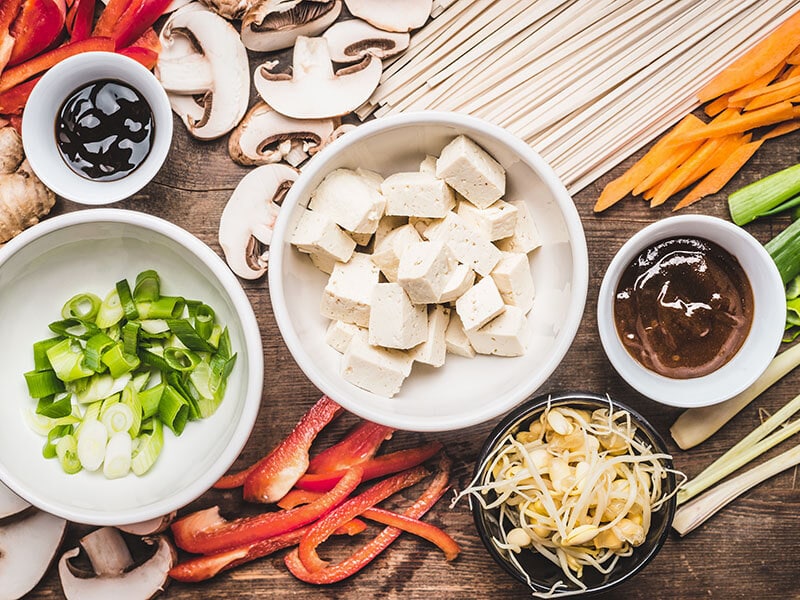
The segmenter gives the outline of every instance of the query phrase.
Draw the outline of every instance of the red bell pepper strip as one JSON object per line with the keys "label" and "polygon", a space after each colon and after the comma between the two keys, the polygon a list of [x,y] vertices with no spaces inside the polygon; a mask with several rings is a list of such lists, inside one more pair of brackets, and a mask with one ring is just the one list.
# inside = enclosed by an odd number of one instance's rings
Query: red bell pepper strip
{"label": "red bell pepper strip", "polygon": [[118,48],[129,46],[135,42],[146,30],[152,26],[170,4],[171,0],[139,0],[138,6],[130,7],[134,9],[126,12],[117,23],[111,36],[116,42]]}
{"label": "red bell pepper strip", "polygon": [[308,473],[323,473],[346,469],[354,465],[362,463],[375,455],[383,442],[391,437],[395,429],[367,421],[361,421],[339,442],[311,458],[308,468]]}
{"label": "red bell pepper strip", "polygon": [[0,74],[3,71],[11,56],[15,42],[15,38],[10,33],[10,28],[19,11],[23,0],[4,0],[0,5]]}
{"label": "red bell pepper strip", "polygon": [[289,509],[294,508],[300,505],[307,504],[318,498],[323,493],[298,489],[296,488],[291,490],[282,498],[277,502],[277,506],[283,509]]}
{"label": "red bell pepper strip", "polygon": [[175,522],[171,526],[176,545],[189,552],[209,554],[255,542],[288,532],[315,521],[345,500],[361,481],[361,471],[356,467],[349,472],[331,492],[311,503],[294,509],[263,513],[259,515],[227,521],[220,516],[217,507],[196,512]]}
{"label": "red bell pepper strip", "polygon": [[[299,548],[293,550],[285,556],[284,561],[292,574],[303,581],[315,584],[331,584],[342,580],[356,573],[368,564],[392,543],[403,531],[395,527],[388,526],[381,533],[341,562],[316,571],[310,571],[304,565],[299,555]],[[439,470],[418,500],[402,514],[408,517],[419,519],[436,503],[447,490],[450,468],[450,460],[444,455],[440,463]]]}
{"label": "red bell pepper strip", "polygon": [[16,39],[8,64],[13,66],[22,63],[52,47],[61,36],[64,29],[66,14],[66,8],[64,0],[24,0],[19,13],[10,28],[10,34]]}
{"label": "red bell pepper strip", "polygon": [[117,53],[127,56],[135,60],[144,66],[149,70],[155,66],[158,60],[158,54],[151,50],[150,49],[136,46],[131,46],[129,47],[118,50]]}
{"label": "red bell pepper strip", "polygon": [[360,494],[346,501],[317,521],[299,543],[298,551],[300,559],[308,571],[317,571],[327,566],[328,562],[321,559],[318,554],[316,548],[322,543],[340,526],[377,504],[401,490],[414,485],[426,477],[430,473],[424,467],[420,466],[401,472],[379,482]]}
{"label": "red bell pepper strip", "polygon": [[[365,481],[401,471],[421,464],[432,457],[440,451],[443,446],[438,442],[431,442],[412,449],[402,450],[372,458],[363,462],[359,465],[363,471]],[[323,492],[332,488],[336,483],[347,471],[346,469],[328,473],[307,473],[297,480],[295,486],[300,489]]]}
{"label": "red bell pepper strip", "polygon": [[158,35],[152,27],[145,29],[144,33],[130,46],[136,47],[140,47],[148,49],[152,51],[156,54],[160,53],[162,49],[160,40]]}
{"label": "red bell pepper strip", "polygon": [[110,37],[114,31],[117,24],[132,4],[138,5],[139,0],[110,0],[102,12],[92,32],[92,36],[97,36]]}
{"label": "red bell pepper strip", "polygon": [[68,10],[66,20],[66,25],[71,41],[76,41],[89,38],[91,33],[95,6],[95,0],[75,0]]}
{"label": "red bell pepper strip", "polygon": [[4,92],[0,93],[0,114],[15,115],[21,115],[26,102],[35,85],[37,84],[41,77],[37,77],[20,84]]}
{"label": "red bell pepper strip", "polygon": [[114,51],[114,42],[108,38],[93,37],[83,40],[69,43],[39,55],[21,64],[6,70],[0,76],[0,94],[46,70],[65,59],[76,54],[89,51]]}

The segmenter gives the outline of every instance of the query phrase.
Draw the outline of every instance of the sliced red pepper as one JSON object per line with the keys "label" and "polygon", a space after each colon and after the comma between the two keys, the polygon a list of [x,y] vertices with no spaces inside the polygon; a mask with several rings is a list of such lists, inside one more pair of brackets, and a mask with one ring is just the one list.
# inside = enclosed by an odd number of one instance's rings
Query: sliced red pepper
{"label": "sliced red pepper", "polygon": [[14,20],[19,12],[23,0],[4,0],[0,5],[0,74],[8,62],[11,56],[15,42],[15,38],[10,33],[11,24]]}
{"label": "sliced red pepper", "polygon": [[296,489],[292,489],[282,498],[277,502],[277,506],[284,509],[289,509],[294,508],[300,505],[307,504],[320,497],[323,492],[315,492],[307,490]]}
{"label": "sliced red pepper", "polygon": [[[434,441],[415,448],[393,452],[366,460],[359,465],[363,471],[365,481],[401,471],[421,464],[432,457],[440,451],[442,447],[441,443]],[[336,483],[347,471],[346,469],[328,473],[305,473],[295,484],[297,488],[312,491],[324,492],[332,488]]]}
{"label": "sliced red pepper", "polygon": [[20,84],[4,92],[0,93],[0,114],[15,115],[21,115],[22,111],[33,88],[42,77],[37,77]]}
{"label": "sliced red pepper", "polygon": [[102,12],[92,32],[92,36],[97,36],[110,37],[113,32],[118,22],[127,11],[131,5],[135,5],[131,8],[138,6],[139,0],[109,0]]}
{"label": "sliced red pepper", "polygon": [[308,473],[323,473],[346,469],[354,465],[362,463],[375,455],[383,442],[393,435],[394,429],[367,421],[361,421],[339,442],[311,458],[308,468]]}
{"label": "sliced red pepper", "polygon": [[159,55],[162,49],[160,40],[158,35],[152,27],[145,29],[144,33],[130,46],[146,48]]}
{"label": "sliced red pepper", "polygon": [[116,42],[118,48],[128,46],[134,43],[146,30],[152,26],[170,4],[171,0],[139,0],[138,5],[132,10],[127,10],[116,25],[111,36]]}
{"label": "sliced red pepper", "polygon": [[[395,527],[388,526],[378,536],[357,550],[347,558],[338,563],[316,571],[310,571],[304,565],[299,555],[299,548],[290,551],[284,559],[285,563],[294,576],[306,582],[316,584],[331,584],[342,580],[356,573],[368,564],[394,541],[403,531]],[[440,463],[439,470],[418,500],[402,514],[408,517],[419,519],[440,499],[447,489],[450,469],[450,460],[444,455]]]}
{"label": "sliced red pepper", "polygon": [[215,553],[262,540],[291,531],[316,520],[344,501],[361,481],[361,470],[357,467],[351,470],[331,492],[306,505],[294,509],[263,513],[259,515],[227,521],[220,516],[217,507],[194,513],[173,523],[172,530],[175,542],[179,547],[189,552],[206,554]]}
{"label": "sliced red pepper", "polygon": [[15,39],[13,50],[9,59],[9,65],[17,65],[41,53],[54,45],[63,32],[66,16],[66,7],[63,0],[24,0],[20,11],[10,28],[10,33]]}
{"label": "sliced red pepper", "polygon": [[67,31],[69,32],[71,41],[76,41],[88,38],[91,34],[93,20],[96,0],[75,0],[67,11],[66,23]]}
{"label": "sliced red pepper", "polygon": [[136,46],[132,46],[118,50],[117,53],[127,56],[135,60],[147,68],[148,70],[153,68],[156,64],[158,60],[158,54],[151,50],[150,49]]}
{"label": "sliced red pepper", "polygon": [[429,474],[428,470],[421,466],[401,472],[379,482],[357,496],[346,501],[317,521],[300,542],[298,549],[300,559],[305,567],[311,571],[317,571],[327,566],[328,562],[321,559],[318,554],[316,548],[322,543],[340,526],[377,504],[401,490],[416,484]]}

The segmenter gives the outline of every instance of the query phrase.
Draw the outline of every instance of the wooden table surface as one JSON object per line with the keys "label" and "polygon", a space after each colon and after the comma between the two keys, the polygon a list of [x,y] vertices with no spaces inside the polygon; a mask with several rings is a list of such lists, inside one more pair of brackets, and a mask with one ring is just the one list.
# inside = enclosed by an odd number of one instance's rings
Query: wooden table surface
{"label": "wooden table surface", "polygon": [[[800,487],[796,470],[788,470],[747,493],[685,539],[671,535],[659,555],[633,580],[600,598],[641,599],[746,598],[800,599],[795,563],[800,557]],[[462,546],[462,554],[452,563],[445,562],[440,552],[425,542],[405,534],[360,574],[335,586],[315,587],[298,581],[284,568],[282,552],[225,573],[212,580],[195,586],[173,582],[162,597],[173,599],[216,598],[282,598],[292,596],[311,598],[527,598],[529,590],[495,565],[477,536],[466,501],[451,509],[444,499],[425,518],[447,530]],[[589,250],[590,279],[584,319],[573,344],[559,368],[541,388],[540,393],[579,389],[610,394],[645,414],[664,437],[679,411],[650,401],[631,389],[613,370],[600,345],[595,317],[597,293],[603,274],[614,253],[634,233],[647,224],[670,214],[669,205],[651,211],[644,202],[629,199],[598,217],[590,210],[603,184],[620,173],[631,159],[574,197],[584,226]],[[222,255],[217,240],[218,219],[229,195],[246,171],[227,157],[226,140],[202,144],[190,139],[178,121],[171,154],[155,180],[136,196],[117,205],[163,217],[189,230]],[[257,314],[264,348],[265,370],[262,409],[252,435],[236,466],[245,466],[256,460],[285,435],[320,394],[298,368],[280,337],[273,315],[265,276],[262,280],[242,283]],[[799,371],[788,376],[740,414],[709,441],[685,453],[669,441],[677,467],[692,476],[759,423],[759,409],[775,410],[798,392]],[[468,482],[478,450],[497,420],[464,430],[437,434],[396,433],[391,447],[411,446],[423,439],[440,439],[454,460],[454,486],[460,490]],[[799,133],[768,142],[725,190],[730,190],[799,161]],[[255,509],[242,504],[238,493],[211,490],[183,511],[219,504],[224,515],[232,517]],[[54,565],[29,597],[34,598],[63,598]],[[728,218],[724,193],[693,205],[688,211]],[[763,243],[786,226],[788,220],[776,219],[747,227]],[[320,439],[322,444],[335,438],[354,420],[350,416],[335,423]],[[70,525],[64,548],[73,547],[86,527]],[[51,216],[85,208],[59,199]],[[323,555],[335,559],[339,543],[324,548]]]}

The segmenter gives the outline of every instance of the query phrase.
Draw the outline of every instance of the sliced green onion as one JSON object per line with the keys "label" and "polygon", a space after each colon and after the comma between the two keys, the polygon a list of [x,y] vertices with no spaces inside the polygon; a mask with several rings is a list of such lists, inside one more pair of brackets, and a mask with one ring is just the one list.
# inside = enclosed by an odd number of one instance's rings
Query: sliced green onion
{"label": "sliced green onion", "polygon": [[135,375],[132,379],[132,383],[135,391],[138,392],[145,388],[149,381],[151,377],[152,373],[150,370],[145,370]]}
{"label": "sliced green onion", "polygon": [[49,396],[41,399],[37,402],[36,413],[53,419],[57,419],[69,416],[72,412],[71,395],[65,395],[57,399],[56,396]]}
{"label": "sliced green onion", "polygon": [[116,289],[125,317],[129,320],[135,320],[140,318],[135,304],[132,295],[129,285],[126,279],[116,282]]}
{"label": "sliced green onion", "polygon": [[79,390],[75,390],[75,395],[78,402],[82,404],[88,404],[103,400],[113,395],[121,392],[131,379],[131,373],[126,373],[115,379],[111,374],[96,375],[90,379],[87,386]]}
{"label": "sliced green onion", "polygon": [[92,375],[95,372],[82,366],[84,354],[79,343],[69,339],[65,339],[46,350],[46,355],[56,374],[61,381],[68,382]]}
{"label": "sliced green onion", "polygon": [[128,429],[128,433],[134,438],[139,435],[141,427],[143,409],[138,398],[138,393],[135,387],[135,382],[131,382],[122,392],[120,402],[130,410],[132,421]]}
{"label": "sliced green onion", "polygon": [[99,330],[95,324],[75,318],[70,318],[48,324],[49,329],[60,336],[67,336],[87,340],[96,334]]}
{"label": "sliced green onion", "polygon": [[800,276],[796,276],[791,280],[789,281],[786,287],[786,296],[787,300],[793,300],[800,297]]}
{"label": "sliced green onion", "polygon": [[85,422],[94,421],[100,421],[100,414],[102,405],[102,401],[96,401],[86,406],[79,429]]}
{"label": "sliced green onion", "polygon": [[219,324],[214,324],[212,328],[211,332],[207,340],[211,346],[217,348],[219,345],[221,337],[223,330]]}
{"label": "sliced green onion", "polygon": [[133,296],[136,303],[143,302],[152,302],[158,299],[160,295],[160,278],[157,272],[151,269],[143,271],[137,275],[135,282]]}
{"label": "sliced green onion", "polygon": [[116,289],[108,294],[101,305],[96,318],[95,324],[102,329],[107,329],[118,323],[126,315]]}
{"label": "sliced green onion", "polygon": [[61,437],[55,447],[56,454],[63,470],[70,475],[78,472],[83,468],[78,457],[77,448],[77,441],[74,435],[69,434]]}
{"label": "sliced green onion", "polygon": [[786,201],[800,194],[800,165],[795,165],[754,182],[730,194],[728,201],[730,213],[733,221],[740,226],[750,222]]}
{"label": "sliced green onion", "polygon": [[66,417],[55,419],[38,414],[33,410],[23,410],[23,416],[29,428],[37,434],[41,436],[46,436],[53,428],[65,425],[76,425],[80,423],[80,417],[73,413]]}
{"label": "sliced green onion", "polygon": [[143,390],[138,393],[138,399],[142,409],[142,419],[149,419],[158,413],[158,412],[162,397],[166,387],[166,383],[161,383],[147,390]]}
{"label": "sliced green onion", "polygon": [[141,327],[140,323],[136,321],[128,321],[124,326],[122,331],[123,349],[126,354],[133,355],[137,354],[139,331]]}
{"label": "sliced green onion", "polygon": [[124,346],[120,343],[117,344],[105,352],[102,357],[102,362],[109,368],[109,372],[112,377],[116,378],[137,368],[141,362],[137,355],[131,355],[124,352]]}
{"label": "sliced green onion", "polygon": [[155,462],[163,447],[163,424],[155,418],[148,421],[147,426],[153,428],[149,434],[142,435],[137,438],[133,449],[132,456],[131,469],[136,475],[140,476],[147,472]]}
{"label": "sliced green onion", "polygon": [[188,320],[184,319],[168,319],[167,322],[171,330],[186,347],[197,352],[214,352],[215,350],[206,340],[202,338]]}
{"label": "sliced green onion", "polygon": [[47,438],[42,450],[42,453],[45,458],[52,458],[56,457],[56,447],[58,440],[64,436],[69,435],[73,433],[73,425],[63,424],[65,425],[59,425],[49,430],[47,434]]}
{"label": "sliced green onion", "polygon": [[132,458],[132,441],[130,436],[125,430],[112,435],[109,440],[105,449],[105,453],[103,465],[103,473],[107,478],[112,479],[123,477],[128,474],[131,468]]}
{"label": "sliced green onion", "polygon": [[174,370],[182,372],[190,372],[194,370],[201,361],[200,357],[195,353],[187,349],[173,347],[169,347],[164,349],[163,357],[168,366]]}
{"label": "sliced green onion", "polygon": [[195,311],[194,318],[194,326],[200,336],[207,340],[209,339],[213,330],[215,323],[215,314],[212,308],[205,304],[200,304]]}
{"label": "sliced green onion", "polygon": [[169,332],[169,327],[165,319],[145,319],[140,322],[142,330],[147,333],[153,335]]}
{"label": "sliced green onion", "polygon": [[46,353],[48,349],[65,339],[62,337],[55,337],[35,342],[33,345],[34,370],[38,371],[47,370],[52,368]]}
{"label": "sliced green onion", "polygon": [[158,413],[160,421],[166,426],[172,430],[175,435],[180,435],[184,430],[189,414],[189,406],[187,401],[175,388],[170,385],[166,385],[159,404]]}
{"label": "sliced green onion", "polygon": [[100,372],[106,369],[101,360],[102,355],[115,344],[115,341],[105,333],[100,332],[88,339],[86,345],[84,353],[84,366],[96,372]]}
{"label": "sliced green onion", "polygon": [[130,407],[120,401],[107,409],[103,415],[101,410],[101,420],[110,436],[120,432],[127,433],[134,423],[134,416]]}
{"label": "sliced green onion", "polygon": [[97,315],[102,303],[101,299],[97,295],[90,293],[82,293],[74,296],[64,304],[61,312],[63,319],[78,319],[84,321],[93,321]]}
{"label": "sliced green onion", "polygon": [[65,391],[65,387],[63,382],[52,369],[41,371],[29,371],[24,374],[29,394],[31,398],[38,399],[46,398]]}
{"label": "sliced green onion", "polygon": [[102,465],[105,455],[105,451],[108,438],[107,431],[101,422],[93,419],[83,421],[77,433],[77,447],[78,457],[84,468],[90,471],[96,471]]}
{"label": "sliced green onion", "polygon": [[793,222],[784,230],[765,244],[765,248],[773,259],[784,283],[788,283],[792,279],[800,273],[800,233],[800,219]]}
{"label": "sliced green onion", "polygon": [[185,306],[185,300],[181,297],[172,297],[162,296],[157,300],[150,303],[146,307],[142,305],[141,309],[147,309],[139,316],[143,319],[173,319],[178,318],[183,314]]}
{"label": "sliced green onion", "polygon": [[175,371],[170,371],[165,376],[167,384],[173,388],[184,400],[187,404],[189,409],[188,416],[188,420],[195,420],[200,418],[200,413],[197,404],[197,398],[192,393],[185,374]]}

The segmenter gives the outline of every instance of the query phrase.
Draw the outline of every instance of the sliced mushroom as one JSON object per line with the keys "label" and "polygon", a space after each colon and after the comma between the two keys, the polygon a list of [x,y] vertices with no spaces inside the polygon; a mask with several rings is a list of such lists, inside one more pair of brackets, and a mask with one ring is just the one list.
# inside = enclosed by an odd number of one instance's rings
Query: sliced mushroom
{"label": "sliced mushroom", "polygon": [[229,20],[240,20],[247,10],[254,4],[253,0],[202,0],[203,3],[216,13],[222,17]]}
{"label": "sliced mushroom", "polygon": [[[187,90],[187,94],[169,93],[172,108],[183,120],[191,135],[199,139],[208,140],[217,138],[232,130],[246,113],[249,97],[249,68],[247,54],[237,32],[229,22],[197,3],[192,3],[177,11],[167,20],[160,34],[162,49],[157,66],[157,75],[166,90]],[[186,62],[188,68],[182,68],[175,63]],[[205,63],[208,67],[197,67]]]}
{"label": "sliced mushroom", "polygon": [[31,505],[8,488],[4,484],[0,483],[0,519],[15,515],[30,507]]}
{"label": "sliced mushroom", "polygon": [[229,266],[235,274],[245,279],[257,279],[266,272],[268,264],[268,248],[280,206],[286,193],[298,176],[298,171],[284,164],[276,163],[261,166],[249,172],[239,183],[227,203],[220,218],[219,231],[219,241]]}
{"label": "sliced mushroom", "polygon": [[118,529],[127,533],[140,536],[150,536],[164,531],[171,523],[174,519],[177,513],[174,511],[169,514],[146,521],[124,525],[117,526]]}
{"label": "sliced mushroom", "polygon": [[379,83],[382,71],[381,61],[369,55],[360,62],[334,72],[326,40],[322,38],[311,38],[300,36],[294,46],[292,75],[272,72],[276,64],[269,62],[257,67],[254,76],[256,88],[264,101],[279,112],[287,116],[300,119],[319,119],[340,116],[351,112],[367,100]]}
{"label": "sliced mushroom", "polygon": [[0,596],[5,600],[15,600],[24,596],[32,590],[42,578],[54,558],[63,538],[67,522],[48,513],[34,509],[17,517],[10,518],[0,522]]}
{"label": "sliced mushroom", "polygon": [[262,0],[253,4],[242,19],[241,37],[244,44],[248,49],[256,51],[272,51],[291,47],[299,36],[317,36],[337,20],[342,10],[342,0]]}
{"label": "sliced mushroom", "polygon": [[420,27],[425,24],[431,13],[433,0],[345,0],[345,4],[352,15],[362,19],[376,27],[386,31],[399,32],[406,32]]}
{"label": "sliced mushroom", "polygon": [[331,58],[334,62],[349,63],[354,62],[369,54],[381,59],[388,58],[400,53],[408,47],[410,40],[410,36],[407,32],[399,33],[389,32],[379,29],[360,19],[352,19],[345,21],[338,22],[326,30],[323,36],[328,42]]}
{"label": "sliced mushroom", "polygon": [[169,581],[168,572],[175,562],[176,552],[166,537],[145,538],[145,542],[156,546],[154,555],[137,567],[126,544],[119,531],[112,527],[104,527],[91,532],[79,541],[92,566],[92,570],[87,572],[78,568],[70,561],[80,553],[80,547],[73,548],[64,553],[59,561],[58,569],[63,591],[68,600],[149,599],[159,593]]}

